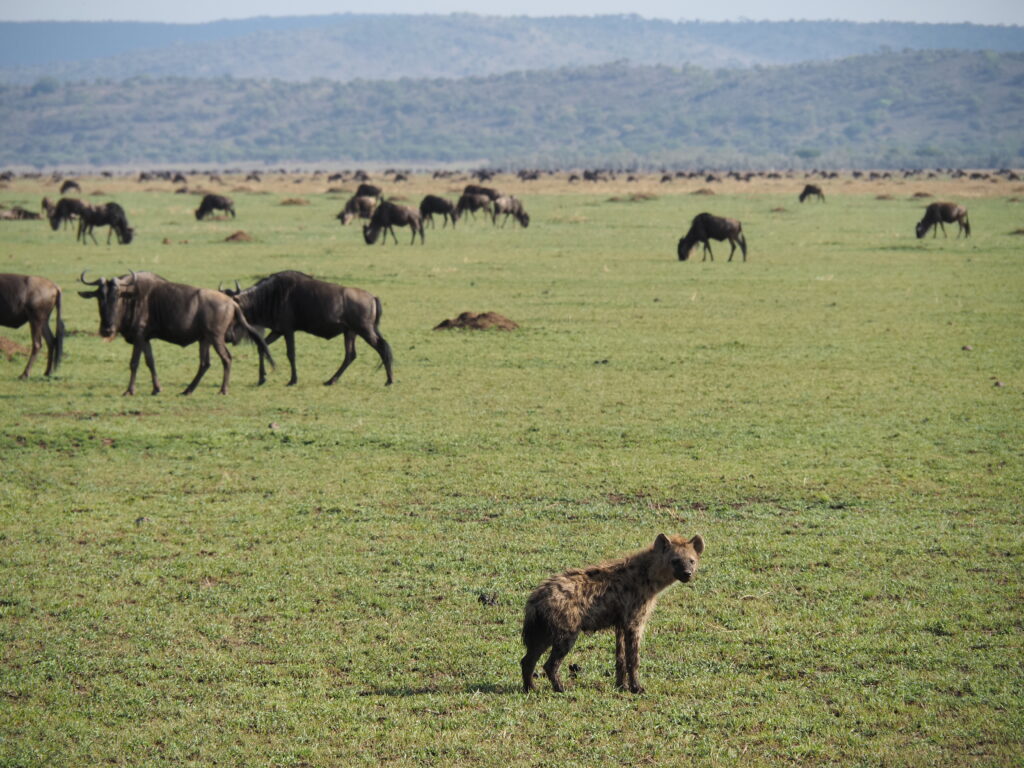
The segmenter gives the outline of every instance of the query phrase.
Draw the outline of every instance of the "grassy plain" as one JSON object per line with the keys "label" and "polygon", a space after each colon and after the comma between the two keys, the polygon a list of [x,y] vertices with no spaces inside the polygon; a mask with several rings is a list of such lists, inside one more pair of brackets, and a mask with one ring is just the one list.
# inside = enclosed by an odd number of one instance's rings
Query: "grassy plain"
{"label": "grassy plain", "polygon": [[[1020,186],[949,181],[831,182],[827,204],[797,204],[801,180],[716,185],[713,198],[691,195],[703,182],[578,185],[498,179],[495,185],[521,195],[533,219],[529,230],[473,222],[427,232],[426,246],[364,246],[359,231],[333,220],[345,197],[310,177],[208,187],[235,197],[238,220],[195,222],[196,199],[165,184],[88,178],[86,197],[121,201],[139,233],[130,247],[81,245],[40,223],[0,222],[0,270],[48,275],[64,286],[68,358],[53,380],[16,381],[25,359],[0,360],[0,765],[386,765],[565,766],[624,765],[1019,765],[1024,756],[1024,543],[1021,520],[1024,492],[1024,264]],[[255,349],[238,346],[231,393],[220,398],[217,361],[193,397],[177,396],[194,374],[198,352],[154,343],[164,395],[123,398],[130,348],[98,339],[96,303],[77,298],[74,280],[86,268],[95,276],[145,269],[207,287],[291,268],[370,290],[384,301],[383,332],[395,349],[397,382],[388,389],[368,347],[335,388],[320,386],[341,361],[341,342],[298,338],[299,386],[288,388],[283,344],[270,383],[257,389]],[[647,693],[639,698],[613,691],[613,638],[605,633],[582,639],[568,661],[579,665],[566,695],[518,693],[519,623],[526,594],[548,573],[646,547],[660,531],[704,534],[708,547],[698,579],[665,594],[649,628],[640,664]],[[704,209],[742,219],[751,249],[748,263],[675,259],[675,245],[690,218]],[[923,191],[968,204],[975,235],[970,240],[913,238]],[[433,325],[464,310],[501,312],[522,325],[514,333],[434,332]],[[19,180],[0,190],[0,202],[35,207],[50,183]],[[416,177],[398,192],[415,204],[425,191],[453,191],[463,183]],[[25,328],[0,334],[27,345]],[[241,228],[254,242],[223,242]]]}

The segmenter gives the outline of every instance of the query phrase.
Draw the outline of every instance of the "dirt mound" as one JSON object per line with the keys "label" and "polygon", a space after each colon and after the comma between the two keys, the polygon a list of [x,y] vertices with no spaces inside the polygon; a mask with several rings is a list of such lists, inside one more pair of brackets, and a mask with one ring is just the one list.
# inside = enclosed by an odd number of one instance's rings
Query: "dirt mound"
{"label": "dirt mound", "polygon": [[608,199],[608,202],[616,203],[621,202],[643,202],[657,199],[656,195],[648,193],[632,193],[626,197],[614,196]]}
{"label": "dirt mound", "polygon": [[1009,233],[1012,235],[1024,235],[1024,228],[1019,228]]}
{"label": "dirt mound", "polygon": [[912,198],[919,199],[923,199],[930,198],[933,196],[926,192],[919,191],[913,194]]}
{"label": "dirt mound", "polygon": [[288,198],[281,201],[280,205],[285,206],[305,206],[310,204],[308,199],[300,198]]}
{"label": "dirt mound", "polygon": [[6,357],[8,361],[12,360],[16,355],[26,357],[30,354],[30,349],[11,340],[5,337],[0,336],[0,353]]}
{"label": "dirt mound", "polygon": [[788,211],[785,207],[776,207],[771,209],[770,208],[770,212],[775,213],[783,213]]}
{"label": "dirt mound", "polygon": [[708,188],[701,188],[691,193],[693,195],[714,195],[715,193],[714,191]]}
{"label": "dirt mound", "polygon": [[240,230],[229,236],[225,240],[225,242],[252,242],[254,238],[245,232]]}
{"label": "dirt mound", "polygon": [[892,200],[893,198],[891,195],[887,194],[881,194],[876,196],[875,200]]}
{"label": "dirt mound", "polygon": [[478,313],[463,312],[458,317],[444,320],[434,328],[434,330],[453,329],[467,329],[484,330],[495,329],[509,331],[516,329],[520,326],[513,321],[497,313],[491,312]]}

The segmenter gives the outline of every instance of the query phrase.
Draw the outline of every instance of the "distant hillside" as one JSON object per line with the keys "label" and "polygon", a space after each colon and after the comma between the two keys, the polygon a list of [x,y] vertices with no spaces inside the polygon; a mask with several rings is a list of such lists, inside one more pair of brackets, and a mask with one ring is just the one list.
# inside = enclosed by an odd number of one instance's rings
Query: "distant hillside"
{"label": "distant hillside", "polygon": [[527,18],[468,15],[343,15],[252,19],[193,25],[111,22],[87,23],[0,23],[0,82],[31,83],[45,76],[65,80],[123,79],[143,75],[155,77],[222,77],[307,81],[318,78],[341,81],[416,78],[487,76],[515,71],[590,66],[619,61],[640,65],[697,65],[707,68],[782,65],[891,51],[935,49],[1010,52],[1024,52],[1024,27],[942,24],[823,22],[674,22],[629,16]]}
{"label": "distant hillside", "polygon": [[1024,156],[1024,54],[917,52],[859,57],[830,63],[736,70],[608,65],[453,80],[439,79],[340,83],[321,80],[306,84],[234,79],[137,78],[123,82],[0,86],[0,114],[5,140],[0,147],[0,165],[241,163],[246,161],[327,163],[378,162],[424,164],[484,157],[496,165],[553,167],[604,164],[636,166],[682,165],[748,167],[817,165],[850,167],[963,165],[978,166],[1020,165]]}

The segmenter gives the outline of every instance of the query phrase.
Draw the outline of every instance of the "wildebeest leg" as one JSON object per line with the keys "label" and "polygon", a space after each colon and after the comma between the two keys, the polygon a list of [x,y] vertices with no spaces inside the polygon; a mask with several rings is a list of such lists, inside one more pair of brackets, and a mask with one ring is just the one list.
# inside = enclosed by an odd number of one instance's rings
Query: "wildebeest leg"
{"label": "wildebeest leg", "polygon": [[219,393],[223,395],[227,395],[232,363],[232,357],[230,352],[225,343],[223,338],[218,338],[213,341],[214,349],[222,361],[223,369],[223,378],[221,387]]}
{"label": "wildebeest leg", "polygon": [[[32,346],[26,367],[19,378],[26,379],[29,377],[30,371],[35,359],[43,344],[43,328],[46,328],[47,335],[50,336],[48,327],[41,324],[37,325],[33,322],[31,326]],[[47,342],[48,352],[52,345],[52,339],[48,337]],[[46,375],[50,374],[50,368],[48,364]]]}
{"label": "wildebeest leg", "polygon": [[559,671],[560,667],[565,656],[570,652],[576,641],[577,635],[572,635],[568,637],[561,637],[556,640],[549,657],[544,666],[544,670],[550,681],[555,692],[564,692],[564,688],[561,682]]}
{"label": "wildebeest leg", "polygon": [[374,328],[367,332],[359,332],[359,335],[377,352],[381,359],[381,363],[385,368],[387,377],[386,386],[393,384],[392,362],[392,353],[389,344]]}
{"label": "wildebeest leg", "polygon": [[[258,386],[263,385],[266,381],[266,374],[264,356],[262,348],[259,353],[259,375]],[[276,332],[272,332],[266,337],[265,342],[268,346],[283,335]],[[294,365],[293,367],[293,376],[294,374]]]}
{"label": "wildebeest leg", "polygon": [[712,262],[714,261],[713,252],[711,249],[708,239],[703,242],[703,255],[702,262],[708,260],[709,256]]}
{"label": "wildebeest leg", "polygon": [[199,351],[200,363],[196,374],[193,380],[182,393],[182,395],[188,395],[192,393],[198,385],[210,366],[210,343],[207,339],[200,340]]}
{"label": "wildebeest leg", "polygon": [[630,692],[637,694],[644,692],[644,688],[640,685],[638,677],[638,663],[639,654],[640,636],[636,629],[631,627],[623,629],[627,679]]}
{"label": "wildebeest leg", "polygon": [[286,351],[291,370],[291,377],[288,383],[288,387],[297,384],[297,374],[295,350],[295,340],[294,333],[284,333],[286,344]]}
{"label": "wildebeest leg", "polygon": [[731,247],[729,257],[727,261],[730,262],[732,261],[734,253],[736,249],[736,241],[731,237],[728,239]]}
{"label": "wildebeest leg", "polygon": [[154,395],[159,393],[159,387],[156,376],[155,365],[152,358],[152,354],[148,340],[144,340],[133,345],[132,355],[130,362],[130,378],[128,387],[122,395],[134,395],[136,392],[136,380],[139,361],[141,356],[145,354],[147,365],[151,372],[154,387],[153,392]]}
{"label": "wildebeest leg", "polygon": [[388,224],[385,228],[384,237],[381,244],[386,243],[387,234],[389,231],[396,245],[398,244],[397,236],[392,225]]}
{"label": "wildebeest leg", "polygon": [[56,361],[57,351],[55,347],[55,340],[53,332],[51,331],[48,323],[42,325],[42,332],[43,338],[46,344],[48,353],[47,358],[47,367],[44,374],[46,376],[50,376],[56,366]]}
{"label": "wildebeest leg", "polygon": [[329,386],[335,384],[340,377],[351,363],[357,358],[355,347],[356,334],[352,331],[345,331],[345,356],[342,364],[333,376],[325,382],[325,386]]}

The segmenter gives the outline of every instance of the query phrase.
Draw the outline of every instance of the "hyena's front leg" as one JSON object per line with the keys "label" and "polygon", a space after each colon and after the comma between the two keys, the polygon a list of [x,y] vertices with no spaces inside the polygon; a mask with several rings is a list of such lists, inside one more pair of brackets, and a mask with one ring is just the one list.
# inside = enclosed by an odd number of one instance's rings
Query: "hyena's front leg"
{"label": "hyena's front leg", "polygon": [[616,627],[616,653],[615,657],[616,679],[615,685],[617,689],[625,689],[626,685],[626,652],[625,647],[624,632],[622,627]]}
{"label": "hyena's front leg", "polygon": [[638,694],[644,692],[644,688],[640,685],[638,676],[639,648],[642,633],[634,627],[626,627],[623,633],[624,637],[625,658],[628,683],[628,689],[631,693]]}

